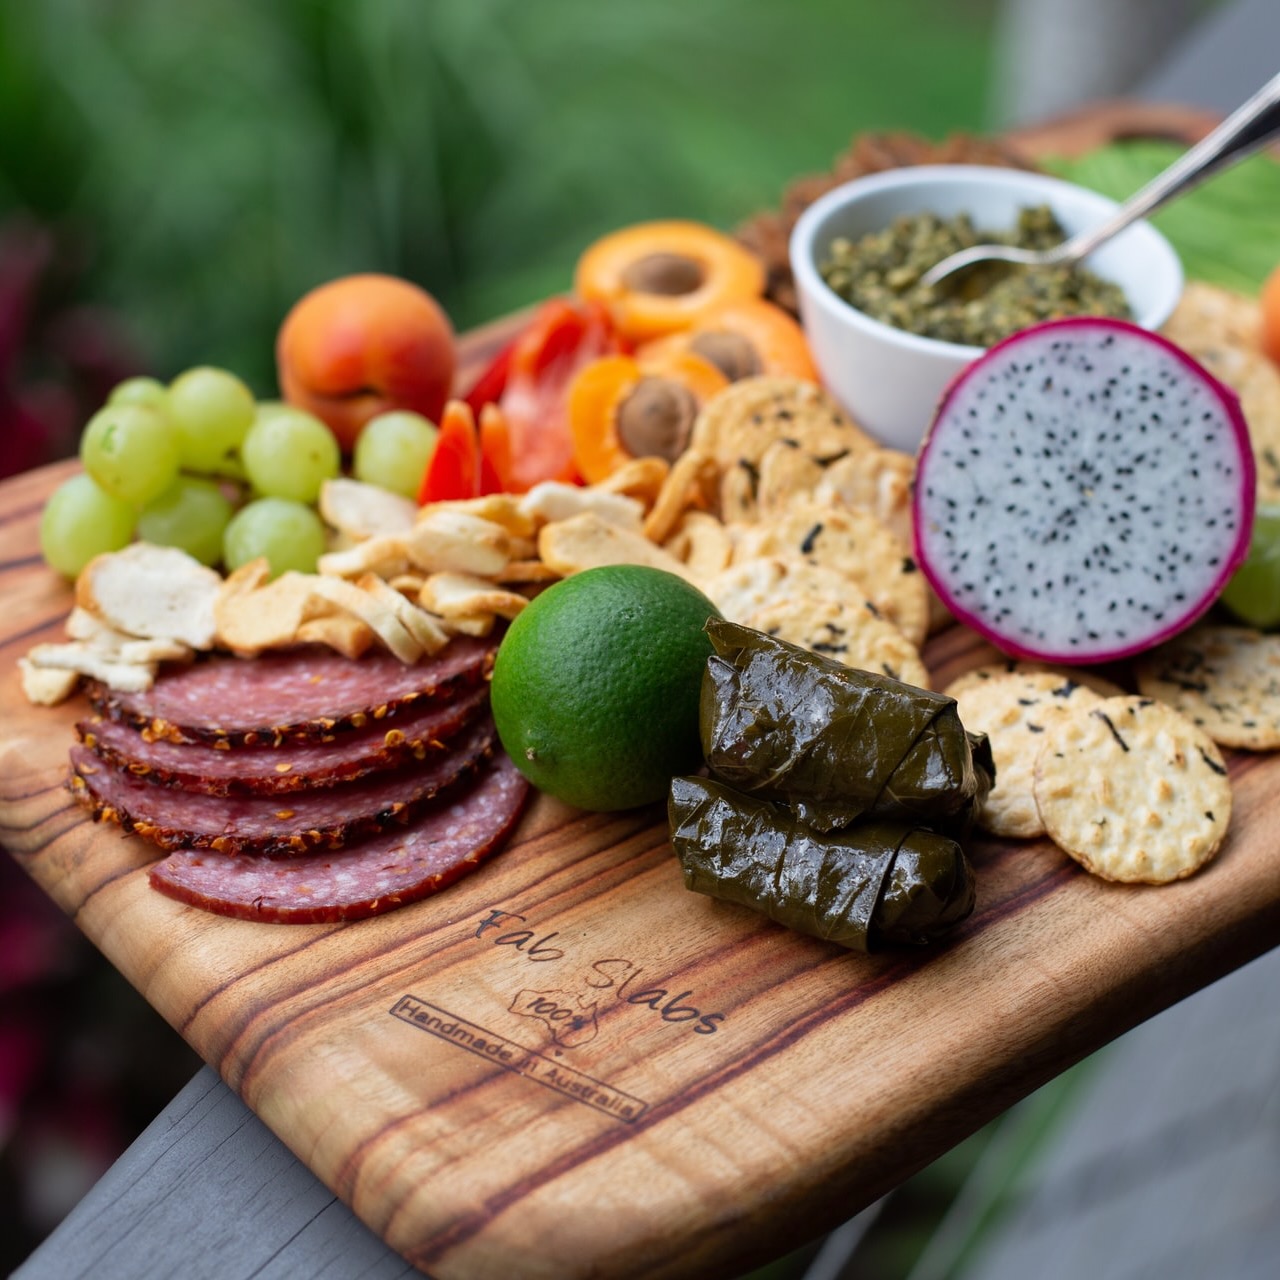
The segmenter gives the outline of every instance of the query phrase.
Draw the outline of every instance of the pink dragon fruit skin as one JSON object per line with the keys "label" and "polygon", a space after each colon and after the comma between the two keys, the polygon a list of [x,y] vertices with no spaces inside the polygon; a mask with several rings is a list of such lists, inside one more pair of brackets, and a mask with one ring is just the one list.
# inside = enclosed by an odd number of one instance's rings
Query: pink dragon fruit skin
{"label": "pink dragon fruit skin", "polygon": [[1126,321],[1071,317],[1025,329],[988,350],[955,378],[942,397],[919,454],[913,500],[915,554],[920,568],[951,613],[1010,656],[1079,665],[1111,661],[1146,650],[1186,628],[1210,607],[1248,551],[1255,505],[1255,465],[1246,424],[1237,397],[1179,347]]}

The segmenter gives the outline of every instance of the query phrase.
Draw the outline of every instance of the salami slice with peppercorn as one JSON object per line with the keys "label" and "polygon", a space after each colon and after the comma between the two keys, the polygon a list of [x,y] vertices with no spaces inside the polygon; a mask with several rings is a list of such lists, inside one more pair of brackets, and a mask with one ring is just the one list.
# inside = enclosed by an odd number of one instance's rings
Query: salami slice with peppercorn
{"label": "salami slice with peppercorn", "polygon": [[488,689],[482,685],[449,699],[426,698],[389,720],[379,720],[318,742],[284,742],[278,746],[244,747],[232,750],[206,743],[175,743],[165,738],[151,739],[130,724],[106,719],[83,721],[76,726],[81,739],[101,760],[117,769],[160,785],[213,796],[282,795],[349,782],[415,761],[425,763],[450,746],[450,742],[488,703]]}
{"label": "salami slice with peppercorn", "polygon": [[491,754],[497,735],[488,713],[468,724],[447,750],[421,767],[415,764],[376,777],[286,796],[218,797],[165,787],[107,765],[85,745],[71,748],[71,790],[99,819],[110,820],[166,849],[202,848],[228,854],[255,853],[287,858],[322,848],[332,849],[409,821],[437,795],[475,769]]}
{"label": "salami slice with peppercorn", "polygon": [[232,858],[198,850],[175,852],[151,868],[149,881],[155,889],[179,901],[227,916],[271,923],[334,923],[377,915],[432,894],[467,874],[503,845],[520,818],[531,788],[501,751],[471,778],[440,796],[408,826],[398,828],[342,850],[283,860],[249,856]]}
{"label": "salami slice with peppercorn", "polygon": [[185,743],[205,742],[228,747],[275,745],[286,741],[314,742],[379,721],[395,719],[423,699],[449,696],[482,683],[491,671],[497,640],[458,636],[436,655],[409,666],[387,652],[372,652],[357,661],[320,646],[265,653],[249,661],[220,653],[187,666],[167,669],[148,691],[136,693],[116,692],[95,681],[87,687],[90,700],[99,715],[133,725],[147,737]]}

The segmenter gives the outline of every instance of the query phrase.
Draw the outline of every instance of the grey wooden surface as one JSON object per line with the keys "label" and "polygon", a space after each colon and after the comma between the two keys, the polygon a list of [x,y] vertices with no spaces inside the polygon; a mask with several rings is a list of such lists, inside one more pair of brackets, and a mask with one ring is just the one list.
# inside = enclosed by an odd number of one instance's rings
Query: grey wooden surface
{"label": "grey wooden surface", "polygon": [[[181,1275],[187,1280],[283,1280],[287,1277],[368,1277],[379,1280],[418,1274],[356,1219],[207,1068],[201,1071],[15,1274],[16,1280],[144,1280]],[[1135,88],[1133,96],[1228,111],[1271,76],[1280,64],[1280,0],[1235,0],[1212,11],[1163,67]],[[1091,1256],[1052,1276],[1101,1280],[1214,1275],[1234,1280],[1279,1274],[1280,1241],[1264,1239],[1272,1267],[1258,1273],[1248,1238],[1233,1227],[1221,1239],[1212,1232],[1195,1237],[1216,1261],[1183,1249],[1171,1257],[1134,1256],[1134,1267],[1124,1272],[1100,1270]],[[1192,1033],[1223,1050],[1204,1064],[1230,1096],[1239,1062],[1220,1028]],[[1256,1182],[1272,1218],[1277,1217],[1275,1070],[1268,1116],[1272,1160]],[[1151,1115],[1175,1125],[1180,1113],[1154,1101],[1149,1080],[1141,1071],[1115,1088],[1136,1089]],[[974,1272],[974,1280],[1048,1276],[1042,1244],[1033,1268],[1016,1259],[1005,1272]],[[1230,995],[1236,974],[1203,993],[1227,1025],[1238,1015]],[[1170,1203],[1156,1200],[1144,1207],[1156,1226],[1169,1220]],[[1123,1225],[1095,1219],[1088,1229],[1105,1234]],[[1274,977],[1264,1006],[1275,1024]],[[1138,1214],[1141,1187],[1135,1186],[1127,1213]],[[1164,1266],[1198,1262],[1202,1269],[1159,1270]],[[1063,1223],[1056,1240],[1065,1240],[1074,1228]],[[1274,1038],[1270,1043],[1270,1064],[1278,1062]],[[1004,1247],[1015,1249],[1018,1232],[1013,1231]],[[1149,1185],[1158,1196],[1164,1183],[1158,1179]],[[988,1265],[1006,1265],[994,1255]]]}
{"label": "grey wooden surface", "polygon": [[294,1280],[298,1277],[340,1280],[388,1280],[420,1274],[384,1244],[323,1186],[208,1067],[201,1070],[14,1275],[22,1280],[140,1280]]}
{"label": "grey wooden surface", "polygon": [[[1011,1205],[962,1275],[963,1280],[1178,1280],[1273,1280],[1280,1272],[1280,950],[1275,950],[1139,1027],[1104,1050],[1102,1068],[1088,1077],[1056,1139],[1014,1185]],[[927,1267],[912,1280],[932,1280]]]}

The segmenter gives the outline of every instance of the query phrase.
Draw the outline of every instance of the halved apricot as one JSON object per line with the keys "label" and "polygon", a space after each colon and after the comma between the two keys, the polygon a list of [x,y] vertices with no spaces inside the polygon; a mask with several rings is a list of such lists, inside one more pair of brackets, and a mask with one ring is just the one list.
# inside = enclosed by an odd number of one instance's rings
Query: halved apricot
{"label": "halved apricot", "polygon": [[575,272],[575,290],[585,300],[600,302],[607,308],[619,333],[630,341],[641,342],[696,325],[708,313],[732,302],[761,297],[766,283],[763,262],[734,239],[703,223],[680,220],[662,220],[633,225],[602,237],[581,254]]}
{"label": "halved apricot", "polygon": [[576,468],[588,484],[599,483],[633,458],[653,455],[672,461],[686,448],[693,423],[702,405],[729,382],[713,364],[693,353],[680,352],[645,361],[622,355],[603,357],[585,366],[572,381],[568,394],[568,408]]}
{"label": "halved apricot", "polygon": [[681,352],[691,352],[715,364],[730,381],[752,376],[791,376],[815,382],[819,379],[803,330],[793,317],[776,305],[762,298],[753,298],[716,309],[698,321],[694,327],[642,344],[636,351],[640,359],[657,358]]}

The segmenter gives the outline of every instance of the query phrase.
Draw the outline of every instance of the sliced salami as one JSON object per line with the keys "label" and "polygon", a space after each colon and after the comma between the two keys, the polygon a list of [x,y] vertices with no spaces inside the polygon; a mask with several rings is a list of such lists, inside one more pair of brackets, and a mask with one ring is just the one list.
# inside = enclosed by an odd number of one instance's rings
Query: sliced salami
{"label": "sliced salami", "polygon": [[384,651],[374,651],[355,661],[319,645],[263,654],[250,660],[219,653],[184,667],[167,668],[150,689],[139,693],[116,692],[95,681],[88,685],[89,699],[100,715],[136,726],[149,738],[181,742],[208,742],[230,746],[274,745],[284,741],[311,742],[399,715],[421,698],[447,696],[484,682],[492,668],[496,640],[456,636],[440,653],[409,666]]}
{"label": "sliced salami", "polygon": [[132,725],[108,719],[83,720],[76,726],[81,739],[103,762],[159,785],[215,796],[290,794],[313,788],[323,788],[391,770],[410,761],[424,762],[448,746],[451,739],[488,704],[488,688],[485,684],[448,699],[426,699],[388,721],[374,721],[363,728],[332,735],[329,741],[297,743],[288,740],[280,745],[231,749],[206,743],[187,744],[149,738]]}
{"label": "sliced salami", "polygon": [[285,858],[321,848],[333,849],[411,820],[440,792],[476,768],[491,753],[496,735],[491,716],[485,713],[460,732],[448,749],[421,766],[414,764],[383,775],[346,784],[284,796],[217,797],[164,787],[105,764],[85,745],[71,748],[71,791],[101,819],[110,820],[164,848],[206,848],[229,854],[250,852]]}
{"label": "sliced salami", "polygon": [[175,852],[151,868],[149,881],[155,889],[182,902],[227,916],[270,923],[325,923],[355,920],[383,913],[432,894],[459,879],[501,848],[516,826],[528,797],[529,785],[501,751],[469,782],[442,797],[410,825],[337,852],[281,861],[254,857],[228,858],[215,853],[188,851]]}

